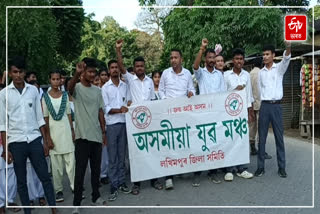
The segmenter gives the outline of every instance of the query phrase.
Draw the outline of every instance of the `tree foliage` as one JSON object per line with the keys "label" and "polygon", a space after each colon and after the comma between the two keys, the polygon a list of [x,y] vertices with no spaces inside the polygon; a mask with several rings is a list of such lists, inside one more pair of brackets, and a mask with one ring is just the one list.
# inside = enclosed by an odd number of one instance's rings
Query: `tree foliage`
{"label": "tree foliage", "polygon": [[[27,64],[27,69],[36,72],[40,83],[46,83],[48,74],[52,69],[70,64],[73,60],[77,59],[81,51],[80,40],[82,32],[82,20],[84,15],[82,9],[69,9],[31,8],[8,8],[8,55],[9,59],[16,55],[20,55],[26,58]],[[1,55],[0,62],[0,68],[3,72],[6,64],[5,49],[6,49],[5,42],[5,8],[10,5],[19,6],[40,6],[63,5],[67,3],[81,5],[82,1],[74,0],[70,1],[62,0],[43,1],[43,0],[11,0],[0,2],[0,8],[1,12],[0,19],[0,51]]]}

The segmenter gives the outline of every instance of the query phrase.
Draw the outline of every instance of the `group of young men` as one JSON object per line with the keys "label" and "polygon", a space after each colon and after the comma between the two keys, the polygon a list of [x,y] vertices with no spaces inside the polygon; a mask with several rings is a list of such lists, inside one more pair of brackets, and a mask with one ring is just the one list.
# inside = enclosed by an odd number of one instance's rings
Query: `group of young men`
{"label": "group of young men", "polygon": [[[83,198],[84,180],[88,163],[90,163],[92,194],[92,205],[104,206],[108,204],[100,194],[99,189],[100,185],[101,163],[103,147],[106,147],[108,166],[106,173],[110,181],[110,192],[109,201],[114,201],[118,196],[118,191],[125,193],[139,194],[140,188],[140,182],[134,183],[131,189],[126,185],[126,172],[127,140],[125,115],[128,111],[129,106],[156,99],[156,93],[153,80],[146,75],[145,64],[143,57],[136,57],[133,63],[134,74],[129,73],[123,64],[122,53],[123,40],[117,40],[116,45],[117,60],[108,61],[108,71],[111,78],[99,88],[93,84],[97,71],[97,65],[95,60],[91,58],[84,58],[76,67],[76,71],[65,90],[72,96],[74,104],[75,132],[75,173],[73,206],[80,206]],[[275,49],[272,45],[265,46],[263,50],[263,58],[264,66],[260,71],[257,67],[252,75],[243,69],[245,54],[243,49],[237,48],[233,50],[233,70],[224,71],[224,58],[213,49],[207,48],[209,43],[207,39],[203,39],[200,48],[193,65],[194,75],[198,83],[200,95],[236,90],[246,90],[247,107],[250,129],[251,154],[258,154],[258,166],[254,176],[262,176],[265,172],[264,167],[265,159],[271,158],[265,151],[265,147],[269,124],[271,121],[274,132],[277,149],[278,173],[280,177],[286,177],[285,164],[285,150],[283,138],[282,112],[280,102],[283,96],[282,81],[289,64],[291,48],[288,42],[281,63],[274,63]],[[25,82],[25,65],[18,60],[10,60],[9,65],[9,75],[12,81],[5,89],[0,91],[0,129],[3,148],[2,157],[9,164],[13,163],[14,171],[17,178],[17,187],[21,202],[24,207],[30,205],[26,180],[26,163],[28,157],[34,169],[42,184],[47,201],[50,206],[56,205],[54,188],[48,170],[46,159],[48,152],[48,146],[45,131],[45,123],[41,107],[39,90],[33,86]],[[190,98],[196,94],[191,72],[182,66],[183,57],[181,51],[177,49],[173,49],[170,54],[170,61],[171,67],[162,72],[158,91],[160,99],[169,99],[186,96]],[[245,178],[252,178],[253,174],[247,171],[244,165],[225,168],[225,181],[232,181],[234,170],[237,176]],[[173,176],[167,176],[165,180],[165,189],[173,189]],[[209,170],[209,176],[213,182],[220,183],[216,170]],[[151,185],[158,190],[163,189],[163,185],[156,179],[151,179]],[[201,172],[195,172],[192,186],[200,186],[199,176]],[[258,151],[254,148],[257,128],[259,136]],[[204,67],[200,67],[203,55],[205,59]],[[25,208],[25,213],[31,213],[31,209]],[[72,213],[80,213],[77,207]],[[52,207],[52,213],[57,211]],[[124,80],[120,79],[121,74]]]}

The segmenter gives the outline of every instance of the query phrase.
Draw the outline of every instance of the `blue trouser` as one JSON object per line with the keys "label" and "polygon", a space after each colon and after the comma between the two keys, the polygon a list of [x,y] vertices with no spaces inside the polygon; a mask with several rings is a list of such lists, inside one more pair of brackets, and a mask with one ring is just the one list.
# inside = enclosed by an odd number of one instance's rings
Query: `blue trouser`
{"label": "blue trouser", "polygon": [[282,111],[281,103],[273,104],[262,101],[260,109],[260,112],[258,124],[259,141],[258,148],[258,168],[264,168],[265,162],[265,146],[270,122],[271,122],[273,129],[276,145],[278,167],[285,169],[286,165],[285,156],[285,148],[283,138],[283,132]]}
{"label": "blue trouser", "polygon": [[108,171],[109,177],[111,184],[111,192],[115,191],[121,185],[125,183],[125,172],[126,174],[125,165],[125,158],[127,142],[126,128],[125,123],[118,123],[111,125],[107,125],[107,130],[108,130],[106,134],[107,135],[109,163],[109,167]]}
{"label": "blue trouser", "polygon": [[[54,206],[56,205],[53,185],[48,172],[48,168],[44,153],[43,146],[41,142],[42,138],[43,137],[39,137],[29,143],[25,142],[14,142],[9,144],[9,150],[13,157],[13,163],[14,169],[17,179],[17,187],[21,202],[23,206],[30,206],[30,202],[28,192],[27,183],[27,179],[26,177],[27,173],[26,166],[27,158],[29,158],[32,165],[35,171],[41,182],[49,205]],[[25,213],[31,213],[31,209],[24,209]]]}

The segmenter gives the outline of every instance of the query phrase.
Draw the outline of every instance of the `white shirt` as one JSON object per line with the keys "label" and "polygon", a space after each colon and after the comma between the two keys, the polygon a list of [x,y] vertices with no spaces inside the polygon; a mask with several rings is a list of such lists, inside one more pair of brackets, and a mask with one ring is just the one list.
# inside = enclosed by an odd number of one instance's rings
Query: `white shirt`
{"label": "white shirt", "polygon": [[224,78],[221,72],[215,69],[211,72],[208,71],[206,67],[202,68],[200,66],[198,70],[194,70],[194,73],[199,85],[200,94],[207,94],[219,92],[222,92],[226,90],[225,87]]}
{"label": "white shirt", "polygon": [[174,98],[178,97],[187,96],[188,92],[192,91],[194,96],[195,94],[195,89],[193,85],[192,77],[190,71],[182,67],[182,71],[178,74],[175,73],[172,67],[169,68],[165,70],[164,70],[161,76],[159,87],[159,94],[161,99],[170,98]]}
{"label": "white shirt", "polygon": [[135,75],[130,74],[132,73],[126,72],[123,76],[126,82],[129,86],[130,92],[131,92],[132,100],[133,104],[141,103],[143,101],[149,101],[153,99],[155,99],[154,84],[151,78],[149,78],[146,74],[142,81]]}
{"label": "white shirt", "polygon": [[125,114],[121,113],[113,114],[109,114],[110,110],[114,108],[115,109],[119,109],[123,106],[127,106],[127,102],[131,100],[131,96],[130,92],[126,83],[120,80],[119,84],[118,86],[114,85],[114,84],[111,79],[109,81],[105,83],[103,87],[101,88],[102,92],[102,96],[104,101],[105,107],[105,113],[106,125],[112,125],[118,123],[125,123]]}
{"label": "white shirt", "polygon": [[[8,121],[7,143],[18,142],[27,142],[29,143],[34,140],[41,135],[39,128],[45,124],[42,112],[39,93],[36,87],[26,83],[21,94],[15,87],[12,82],[9,86],[0,91],[0,131],[6,131],[6,117]],[[8,108],[6,114],[6,89],[8,94]]]}
{"label": "white shirt", "polygon": [[290,62],[291,54],[287,56],[286,57],[285,52],[284,50],[282,62],[277,63],[273,63],[273,64],[269,71],[266,67],[262,68],[259,73],[258,80],[258,85],[260,92],[260,97],[262,101],[265,100],[281,100],[283,96],[283,87],[282,83],[283,81],[283,77],[285,73],[286,72]]}
{"label": "white shirt", "polygon": [[246,94],[247,102],[247,108],[251,107],[252,106],[252,102],[254,101],[252,93],[252,90],[250,78],[250,74],[246,71],[243,69],[241,69],[241,71],[239,75],[236,74],[232,69],[225,72],[224,71],[224,76],[225,84],[227,91],[231,91],[236,89],[235,88],[239,85],[245,85]]}

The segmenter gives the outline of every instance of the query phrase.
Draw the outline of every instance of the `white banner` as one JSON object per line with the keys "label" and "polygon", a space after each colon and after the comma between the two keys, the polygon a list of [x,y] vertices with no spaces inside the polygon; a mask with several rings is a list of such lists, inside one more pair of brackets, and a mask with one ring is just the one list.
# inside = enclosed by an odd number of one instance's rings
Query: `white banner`
{"label": "white banner", "polygon": [[246,92],[243,90],[215,94],[194,96],[190,98],[186,97],[162,100],[145,102],[138,105],[131,106],[126,116],[126,122],[130,164],[132,182],[147,180],[154,178],[191,172],[225,167],[249,163],[249,128],[247,120],[248,117],[246,99]]}

